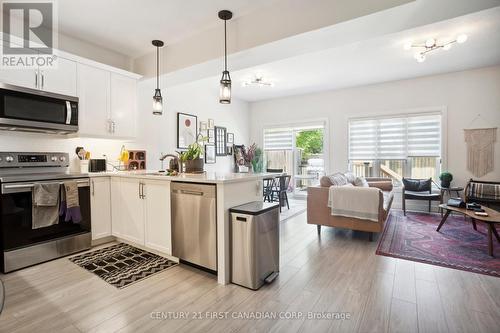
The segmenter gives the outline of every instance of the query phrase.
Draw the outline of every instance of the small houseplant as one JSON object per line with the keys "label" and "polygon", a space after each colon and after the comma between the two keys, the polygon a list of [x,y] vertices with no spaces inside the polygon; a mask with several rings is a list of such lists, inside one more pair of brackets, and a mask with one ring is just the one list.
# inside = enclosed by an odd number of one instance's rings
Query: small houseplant
{"label": "small houseplant", "polygon": [[187,150],[179,153],[179,157],[180,161],[184,164],[186,173],[202,173],[204,170],[204,163],[203,158],[201,158],[202,152],[203,154],[203,149],[202,145],[197,142],[189,145]]}
{"label": "small houseplant", "polygon": [[453,175],[451,173],[447,172],[442,172],[439,177],[439,178],[441,181],[441,187],[445,188],[449,188],[453,179]]}
{"label": "small houseplant", "polygon": [[257,147],[255,150],[253,159],[251,161],[253,169],[253,172],[259,173],[263,172],[263,154],[262,149]]}

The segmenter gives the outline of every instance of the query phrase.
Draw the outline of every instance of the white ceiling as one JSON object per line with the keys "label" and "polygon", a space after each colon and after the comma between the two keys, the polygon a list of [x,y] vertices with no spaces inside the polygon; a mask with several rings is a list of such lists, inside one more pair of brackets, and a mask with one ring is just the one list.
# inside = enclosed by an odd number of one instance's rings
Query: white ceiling
{"label": "white ceiling", "polygon": [[[238,71],[232,72],[234,97],[249,101],[256,101],[291,95],[384,82],[500,64],[500,6],[491,9],[394,34],[387,35],[335,48],[285,59]],[[424,63],[417,63],[413,57],[414,52],[404,50],[403,46],[407,40],[422,41],[430,37],[441,39],[453,38],[462,33],[466,33],[470,39],[464,44],[454,45],[450,51],[437,51],[429,56]],[[242,87],[241,82],[256,74],[260,74],[276,83],[274,87]]]}
{"label": "white ceiling", "polygon": [[59,31],[64,34],[73,37],[113,50],[133,58],[140,56],[151,51],[151,39],[161,39],[168,45],[221,23],[217,15],[219,10],[226,9],[231,10],[236,18],[257,9],[269,5],[272,0],[144,0],[62,0],[57,2],[58,12]]}

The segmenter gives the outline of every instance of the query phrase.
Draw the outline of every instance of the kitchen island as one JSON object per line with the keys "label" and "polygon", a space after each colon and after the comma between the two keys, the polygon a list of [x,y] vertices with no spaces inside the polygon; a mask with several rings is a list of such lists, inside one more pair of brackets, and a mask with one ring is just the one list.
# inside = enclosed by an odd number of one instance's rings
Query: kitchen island
{"label": "kitchen island", "polygon": [[[216,205],[217,275],[219,284],[226,284],[230,282],[230,221],[229,208],[249,202],[262,200],[262,193],[263,179],[279,175],[272,173],[224,173],[180,174],[176,176],[167,176],[166,174],[152,171],[121,171],[117,172],[90,173],[92,189],[92,221],[93,241],[108,236],[113,236],[118,239],[146,249],[151,250],[167,256],[172,256],[171,223],[171,183],[194,183],[214,185],[216,190]],[[105,208],[111,206],[108,213]]]}

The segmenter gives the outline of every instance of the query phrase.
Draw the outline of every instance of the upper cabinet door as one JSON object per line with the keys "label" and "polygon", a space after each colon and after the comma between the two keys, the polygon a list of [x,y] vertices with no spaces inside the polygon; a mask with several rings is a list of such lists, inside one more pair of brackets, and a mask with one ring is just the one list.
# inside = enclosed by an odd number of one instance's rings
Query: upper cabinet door
{"label": "upper cabinet door", "polygon": [[39,88],[45,91],[72,96],[77,96],[77,66],[76,62],[58,56],[57,63],[57,67],[49,69],[40,69],[40,78],[39,76],[40,83]]}
{"label": "upper cabinet door", "polygon": [[[8,69],[0,68],[0,82],[34,89],[39,89],[38,74],[38,68],[31,68],[21,69],[17,68],[13,69]],[[0,48],[3,45],[3,41],[0,41]],[[32,51],[34,56],[38,52]]]}
{"label": "upper cabinet door", "polygon": [[111,73],[111,120],[113,123],[113,135],[120,137],[135,137],[136,125],[136,110],[137,80],[115,73]]}
{"label": "upper cabinet door", "polygon": [[110,94],[110,72],[87,65],[77,64],[78,87],[79,107],[79,130],[80,134],[92,136],[105,136],[110,134],[110,112],[109,108]]}

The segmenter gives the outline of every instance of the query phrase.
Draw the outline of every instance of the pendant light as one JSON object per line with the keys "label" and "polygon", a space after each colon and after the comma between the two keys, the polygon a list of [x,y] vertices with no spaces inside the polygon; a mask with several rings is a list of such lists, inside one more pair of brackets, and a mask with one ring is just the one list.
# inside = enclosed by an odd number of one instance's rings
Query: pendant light
{"label": "pendant light", "polygon": [[220,81],[220,93],[219,100],[221,104],[231,104],[231,80],[229,71],[227,69],[227,33],[226,24],[228,20],[232,18],[232,12],[228,10],[222,10],[218,12],[218,17],[224,21],[224,70],[222,73],[222,77]]}
{"label": "pendant light", "polygon": [[161,95],[161,91],[159,87],[159,49],[164,46],[164,42],[160,40],[153,40],[152,43],[157,49],[156,60],[157,82],[155,92],[153,98],[153,114],[156,115],[162,115],[163,113],[163,100]]}

